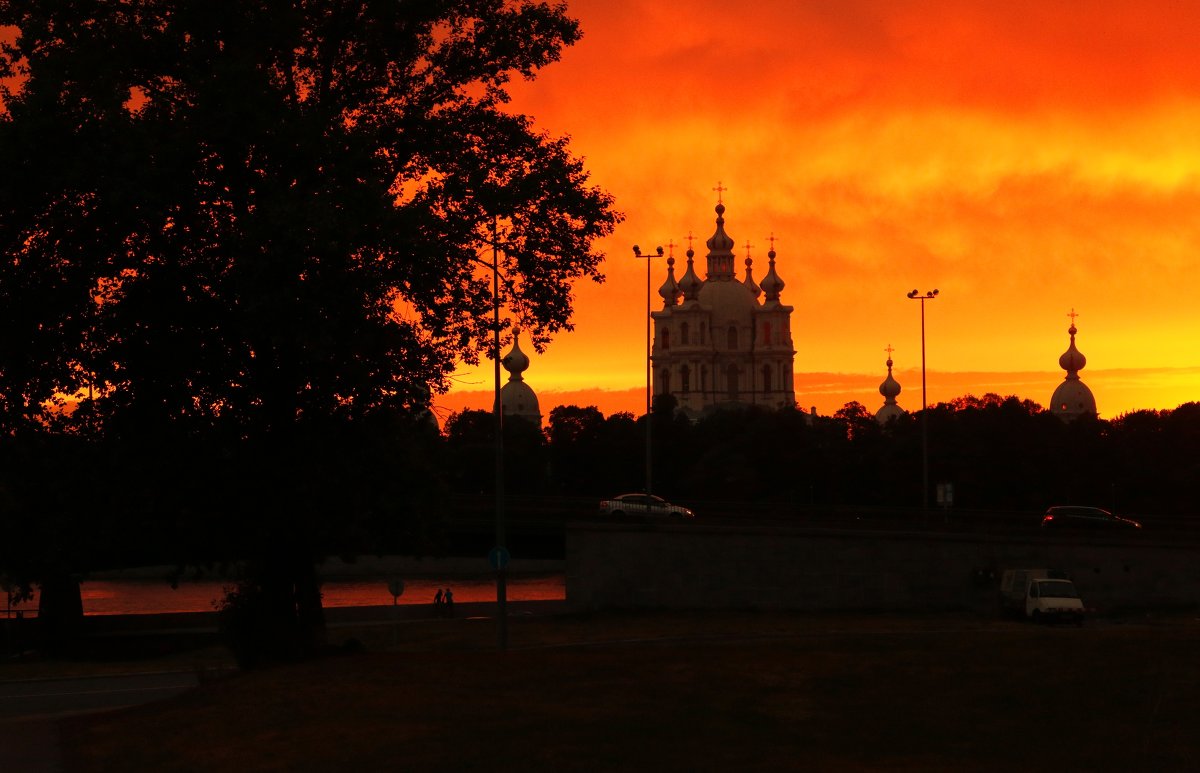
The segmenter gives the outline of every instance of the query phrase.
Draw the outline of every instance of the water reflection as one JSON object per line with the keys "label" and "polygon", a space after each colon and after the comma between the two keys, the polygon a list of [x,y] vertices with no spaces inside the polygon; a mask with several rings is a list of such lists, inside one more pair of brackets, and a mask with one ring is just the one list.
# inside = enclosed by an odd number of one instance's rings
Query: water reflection
{"label": "water reflection", "polygon": [[[84,615],[150,614],[180,612],[211,612],[229,582],[213,581],[182,582],[174,590],[166,582],[155,580],[96,580],[83,582],[81,589]],[[494,601],[496,597],[495,579],[491,577],[406,580],[404,592],[398,599],[400,605],[431,604],[438,589],[452,588],[456,602],[479,602]],[[390,606],[394,602],[385,577],[374,580],[327,581],[322,585],[323,603],[325,607]],[[565,599],[565,581],[562,573],[532,577],[510,577],[507,584],[507,599],[514,601],[560,600]],[[25,610],[27,615],[36,613],[38,604],[36,595],[32,601],[11,607],[12,611]]]}

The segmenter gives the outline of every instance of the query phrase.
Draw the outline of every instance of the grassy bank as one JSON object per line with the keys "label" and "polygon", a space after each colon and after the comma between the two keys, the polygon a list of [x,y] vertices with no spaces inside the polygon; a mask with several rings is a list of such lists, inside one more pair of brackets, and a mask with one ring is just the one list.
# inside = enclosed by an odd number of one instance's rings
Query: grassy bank
{"label": "grassy bank", "polygon": [[497,653],[495,622],[483,620],[434,621],[403,626],[396,647],[389,627],[363,630],[368,652],[211,680],[187,696],[117,713],[69,718],[61,723],[69,770],[413,770],[418,771],[815,770],[1187,770],[1200,764],[1200,675],[1200,624],[1191,619],[1090,624],[1082,629],[947,617],[876,617],[680,614],[536,618],[512,620],[509,652]]}

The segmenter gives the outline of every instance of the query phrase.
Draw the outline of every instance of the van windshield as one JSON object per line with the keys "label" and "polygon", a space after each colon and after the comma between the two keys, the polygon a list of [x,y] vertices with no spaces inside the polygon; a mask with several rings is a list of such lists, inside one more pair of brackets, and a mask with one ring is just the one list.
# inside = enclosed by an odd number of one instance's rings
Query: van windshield
{"label": "van windshield", "polygon": [[1045,581],[1038,583],[1039,595],[1044,598],[1048,597],[1055,598],[1078,598],[1078,594],[1073,584],[1069,581]]}

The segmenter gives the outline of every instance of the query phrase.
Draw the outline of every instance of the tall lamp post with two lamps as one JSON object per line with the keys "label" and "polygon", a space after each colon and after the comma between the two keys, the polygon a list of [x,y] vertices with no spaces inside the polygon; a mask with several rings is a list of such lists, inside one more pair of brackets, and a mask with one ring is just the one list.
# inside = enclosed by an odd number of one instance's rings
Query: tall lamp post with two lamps
{"label": "tall lamp post with two lamps", "polygon": [[492,258],[491,264],[493,305],[494,403],[493,407],[494,419],[495,531],[495,546],[489,555],[496,571],[497,623],[498,646],[501,651],[507,650],[508,644],[507,617],[507,586],[506,569],[508,553],[506,546],[504,502],[504,484],[503,405],[501,391],[501,363],[500,286],[498,223],[498,218],[493,218],[491,246]]}
{"label": "tall lamp post with two lamps", "polygon": [[922,396],[922,513],[928,513],[929,483],[928,456],[928,426],[927,403],[926,372],[925,321],[925,301],[935,299],[940,292],[937,288],[922,294],[915,289],[907,293],[907,298],[920,301],[921,307]]}
{"label": "tall lamp post with two lamps", "polygon": [[652,407],[652,367],[651,363],[652,351],[651,278],[651,259],[656,256],[661,258],[664,254],[663,246],[658,246],[654,254],[643,254],[637,244],[632,248],[636,258],[646,260],[647,269],[646,278],[647,297],[646,308],[646,407],[645,494],[652,494],[652,423],[651,417]]}

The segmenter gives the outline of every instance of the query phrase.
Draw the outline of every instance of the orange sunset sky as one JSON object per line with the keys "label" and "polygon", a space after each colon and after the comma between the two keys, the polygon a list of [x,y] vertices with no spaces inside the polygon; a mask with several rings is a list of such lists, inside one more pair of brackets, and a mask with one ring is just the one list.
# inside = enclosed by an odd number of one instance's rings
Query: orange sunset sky
{"label": "orange sunset sky", "polygon": [[[826,415],[853,399],[877,410],[887,345],[892,344],[902,408],[920,409],[920,312],[906,292],[939,288],[941,297],[926,306],[929,402],[971,393],[1016,394],[1045,405],[1064,374],[1056,362],[1068,344],[1069,310],[1079,311],[1077,345],[1089,361],[1081,376],[1094,392],[1102,418],[1200,399],[1200,58],[1200,1],[1106,0],[1102,3],[940,0],[765,0],[742,4],[704,0],[573,0],[567,7],[583,25],[584,39],[531,82],[514,84],[512,106],[553,135],[570,135],[573,152],[585,158],[593,183],[611,192],[626,219],[605,243],[607,283],[577,286],[575,331],[559,335],[544,354],[534,355],[525,379],[540,395],[543,415],[563,402],[644,413],[646,266],[631,253],[697,235],[697,271],[704,276],[704,240],[713,234],[717,181],[725,185],[726,229],[738,245],[739,265],[749,240],[758,281],[766,272],[768,236],[775,234],[784,303],[792,305],[797,401]],[[458,371],[455,390],[435,400],[440,412],[491,407],[491,361]],[[656,262],[652,281],[656,308],[666,265]],[[674,249],[681,275],[686,246]]]}

